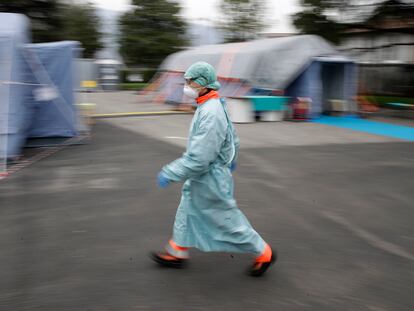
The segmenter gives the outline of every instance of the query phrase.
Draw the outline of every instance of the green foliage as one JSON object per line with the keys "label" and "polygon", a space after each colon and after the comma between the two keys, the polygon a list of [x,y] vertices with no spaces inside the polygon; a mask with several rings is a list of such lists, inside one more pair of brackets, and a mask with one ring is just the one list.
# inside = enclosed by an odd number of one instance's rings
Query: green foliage
{"label": "green foliage", "polygon": [[89,5],[65,5],[63,8],[65,18],[63,22],[63,33],[65,40],[73,40],[81,42],[83,50],[83,57],[88,58],[93,58],[95,52],[104,47],[100,40],[102,35],[99,31],[100,27],[100,22],[99,18],[96,14],[94,8]]}
{"label": "green foliage", "polygon": [[143,81],[146,82],[150,82],[151,80],[157,72],[157,70],[155,69],[147,69],[142,72],[143,77]]}
{"label": "green foliage", "polygon": [[147,85],[148,87],[148,83],[121,83],[121,85],[120,85],[122,90],[131,90],[131,91],[135,90],[139,90],[144,89]]}
{"label": "green foliage", "polygon": [[89,5],[67,4],[62,1],[52,0],[0,0],[0,12],[7,12],[24,14],[30,18],[33,42],[47,42],[65,40],[73,40],[80,41],[84,50],[84,57],[92,57],[95,52],[103,46],[100,41],[101,35],[99,32],[99,20],[95,13],[94,9]]}
{"label": "green foliage", "polygon": [[0,0],[0,12],[7,12],[24,14],[30,18],[32,31],[32,38],[33,42],[46,42],[62,40],[64,38],[61,31],[63,23],[63,16],[59,2],[55,0]]}
{"label": "green foliage", "polygon": [[343,29],[342,25],[331,20],[323,15],[308,11],[304,11],[296,14],[294,18],[293,23],[302,33],[311,34],[315,34],[320,36],[334,43],[338,43],[340,39],[340,34]]}
{"label": "green foliage", "polygon": [[329,14],[339,14],[349,1],[341,0],[302,0],[301,3],[304,8],[303,12],[296,13],[293,17],[293,25],[301,32],[307,34],[316,34],[334,43],[338,43],[340,41],[341,33],[344,29],[344,26],[340,23],[329,17]]}
{"label": "green foliage", "polygon": [[224,21],[221,26],[225,34],[225,42],[239,42],[254,39],[257,35],[264,28],[264,24],[265,0],[222,0],[220,7],[224,17]]}
{"label": "green foliage", "polygon": [[152,67],[158,66],[166,56],[179,50],[187,44],[185,37],[185,24],[179,15],[180,7],[178,3],[172,1],[162,0],[133,0],[134,9],[124,14],[120,19],[120,52],[125,61],[128,65],[146,65]]}
{"label": "green foliage", "polygon": [[385,107],[389,106],[390,103],[401,103],[405,104],[412,105],[414,106],[414,98],[405,97],[385,96],[367,96],[373,99],[373,102],[375,102],[379,104],[380,106]]}

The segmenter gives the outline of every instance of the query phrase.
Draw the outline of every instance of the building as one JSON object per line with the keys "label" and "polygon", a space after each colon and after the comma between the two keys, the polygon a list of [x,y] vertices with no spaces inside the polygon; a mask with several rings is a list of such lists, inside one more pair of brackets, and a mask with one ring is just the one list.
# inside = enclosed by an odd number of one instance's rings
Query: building
{"label": "building", "polygon": [[344,33],[341,43],[338,49],[356,61],[360,64],[360,92],[380,95],[414,97],[414,5],[412,1],[408,1],[388,0],[370,8],[371,10],[361,22],[357,23],[347,24],[347,28]]}

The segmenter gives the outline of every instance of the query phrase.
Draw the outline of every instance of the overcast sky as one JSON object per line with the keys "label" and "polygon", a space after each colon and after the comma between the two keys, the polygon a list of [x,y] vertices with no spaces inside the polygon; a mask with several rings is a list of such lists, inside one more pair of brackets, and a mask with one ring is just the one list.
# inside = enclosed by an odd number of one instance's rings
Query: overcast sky
{"label": "overcast sky", "polygon": [[[267,24],[269,25],[267,31],[274,32],[279,32],[283,33],[288,32],[293,32],[294,29],[290,21],[290,15],[299,10],[299,0],[267,0],[268,10]],[[208,21],[212,21],[220,19],[217,6],[218,6],[221,0],[180,0],[183,8],[183,16],[188,20],[192,22],[201,22],[208,23]],[[130,2],[129,0],[91,0],[99,7],[112,10],[123,11],[127,9]]]}

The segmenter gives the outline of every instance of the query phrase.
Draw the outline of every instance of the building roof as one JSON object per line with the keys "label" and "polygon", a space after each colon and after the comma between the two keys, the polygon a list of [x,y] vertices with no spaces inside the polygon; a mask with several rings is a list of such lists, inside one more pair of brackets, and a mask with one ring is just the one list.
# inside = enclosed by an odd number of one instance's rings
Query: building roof
{"label": "building roof", "polygon": [[362,33],[378,31],[393,31],[414,32],[414,0],[406,1],[396,0],[379,1],[378,3],[364,6],[356,6],[358,11],[358,16],[352,22],[344,23],[347,27],[345,33],[349,34],[358,33]]}

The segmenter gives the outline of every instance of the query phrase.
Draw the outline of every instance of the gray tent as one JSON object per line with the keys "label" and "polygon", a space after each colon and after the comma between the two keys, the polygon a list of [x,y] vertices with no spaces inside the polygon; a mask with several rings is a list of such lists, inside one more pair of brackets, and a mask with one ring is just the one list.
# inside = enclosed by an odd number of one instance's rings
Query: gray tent
{"label": "gray tent", "polygon": [[326,98],[332,98],[350,101],[356,92],[356,65],[350,60],[345,57],[326,41],[318,36],[307,35],[279,38],[263,39],[248,42],[203,46],[183,51],[170,55],[163,63],[160,68],[163,75],[158,79],[159,89],[167,102],[179,103],[188,100],[182,96],[181,88],[183,83],[182,74],[191,64],[197,61],[205,61],[213,65],[217,70],[219,81],[223,84],[222,95],[227,96],[246,94],[283,94],[295,97],[302,96],[311,97],[313,102],[312,113],[318,114],[324,111]]}

